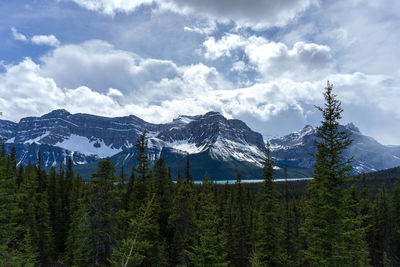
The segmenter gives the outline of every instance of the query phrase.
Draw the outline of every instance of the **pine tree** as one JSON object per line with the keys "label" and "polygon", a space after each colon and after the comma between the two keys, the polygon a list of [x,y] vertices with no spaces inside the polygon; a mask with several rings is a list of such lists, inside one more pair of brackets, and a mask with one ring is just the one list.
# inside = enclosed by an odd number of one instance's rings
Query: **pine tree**
{"label": "pine tree", "polygon": [[232,209],[233,197],[232,190],[230,190],[230,185],[229,187],[228,181],[224,186],[224,199],[222,205],[223,205],[222,222],[222,231],[225,250],[227,254],[227,258],[230,260],[234,257],[234,253],[233,244],[234,244],[232,227],[233,217],[232,219],[233,214]]}
{"label": "pine tree", "polygon": [[351,174],[351,159],[345,159],[343,155],[344,150],[352,143],[347,132],[340,131],[338,121],[341,117],[342,110],[340,102],[332,92],[332,86],[328,83],[324,93],[325,103],[324,108],[316,107],[322,112],[323,118],[322,125],[317,128],[317,140],[316,144],[317,150],[313,178],[309,185],[308,190],[309,197],[305,224],[303,228],[307,246],[304,252],[306,263],[313,266],[360,266],[364,264],[365,254],[365,245],[363,241],[364,230],[361,226],[362,218],[353,212],[354,207],[349,190],[345,187],[352,181]]}
{"label": "pine tree", "polygon": [[231,235],[230,242],[228,250],[230,253],[229,257],[230,261],[233,266],[247,266],[249,262],[250,246],[250,231],[248,223],[247,203],[245,201],[245,190],[241,181],[241,175],[238,171],[234,192],[232,197],[231,210]]}
{"label": "pine tree", "polygon": [[193,183],[194,182],[193,177],[192,173],[191,175],[190,164],[190,154],[188,153],[186,153],[186,157],[185,174],[186,181],[187,180],[191,183]]}
{"label": "pine tree", "polygon": [[128,182],[126,185],[126,189],[124,193],[124,196],[122,206],[127,213],[129,211],[132,195],[134,189],[135,179],[135,173],[136,169],[135,166],[132,166],[131,174]]}
{"label": "pine tree", "polygon": [[158,220],[160,232],[160,236],[164,239],[159,241],[164,241],[168,244],[170,244],[172,240],[172,234],[170,229],[168,226],[168,221],[172,211],[173,199],[173,184],[171,178],[169,177],[165,162],[162,158],[159,158],[154,165],[154,174],[156,195],[158,200],[159,206],[159,211]]}
{"label": "pine tree", "polygon": [[[36,263],[37,254],[34,253],[31,248],[31,243],[29,239],[29,235],[26,233],[22,218],[23,218],[23,210],[20,204],[20,200],[23,196],[19,191],[16,183],[14,182],[15,178],[15,159],[11,156],[6,157],[2,151],[0,158],[0,266],[34,266]],[[2,150],[4,150],[4,144],[2,144]]]}
{"label": "pine tree", "polygon": [[[143,205],[147,204],[155,191],[154,178],[153,174],[149,167],[148,159],[146,151],[146,131],[144,131],[139,138],[136,145],[138,152],[137,161],[138,159],[138,164],[136,168],[136,177],[131,176],[132,183],[128,183],[127,191],[132,191],[128,201],[129,201],[128,213],[124,217],[131,221],[136,220],[139,215]],[[160,199],[156,198],[152,203],[152,207],[149,214],[149,223],[146,227],[146,231],[144,231],[144,239],[150,242],[151,246],[146,250],[145,257],[142,264],[146,266],[151,266],[162,265],[166,260],[164,248],[160,243],[159,231]]]}
{"label": "pine tree", "polygon": [[398,266],[400,263],[400,187],[398,183],[396,182],[393,188],[390,203],[390,211],[392,236],[392,248],[393,254],[395,257],[395,262]]}
{"label": "pine tree", "polygon": [[200,235],[196,245],[193,247],[193,252],[189,254],[194,266],[203,266],[218,267],[228,266],[227,254],[224,250],[223,244],[224,246],[223,236],[219,228],[221,218],[218,217],[216,201],[213,190],[213,181],[208,179],[207,173],[203,182],[202,191],[200,194],[200,205],[198,225]]}
{"label": "pine tree", "polygon": [[373,240],[372,238],[373,234],[372,223],[372,218],[371,214],[372,210],[371,203],[369,199],[369,196],[366,183],[366,179],[365,174],[361,174],[361,186],[359,196],[359,213],[361,217],[362,222],[361,225],[365,230],[364,240],[365,240],[366,251],[368,251],[367,258],[368,256],[367,261],[371,258],[371,249]]}
{"label": "pine tree", "polygon": [[154,193],[153,196],[149,201],[146,206],[142,206],[140,210],[138,215],[133,219],[131,221],[129,225],[129,230],[127,238],[124,239],[121,244],[113,253],[112,257],[111,262],[113,266],[121,266],[126,267],[143,266],[146,258],[146,251],[152,248],[151,241],[147,239],[148,233],[153,230],[151,226],[152,226],[152,218],[154,198]]}
{"label": "pine tree", "polygon": [[179,175],[177,185],[177,191],[174,198],[172,212],[169,218],[169,224],[173,230],[173,242],[171,250],[172,265],[188,266],[190,264],[189,255],[194,243],[194,237],[196,229],[196,216],[193,203],[194,195],[192,187],[189,182]]}
{"label": "pine tree", "polygon": [[61,164],[60,168],[58,173],[56,173],[55,182],[55,202],[50,205],[54,206],[54,222],[52,221],[53,226],[55,249],[58,254],[62,254],[65,250],[65,245],[67,230],[68,225],[66,225],[67,220],[66,215],[67,217],[67,205],[65,183],[64,170]]}
{"label": "pine tree", "polygon": [[50,266],[54,258],[54,247],[53,238],[50,226],[50,217],[48,204],[47,187],[47,180],[46,173],[41,169],[39,160],[36,168],[37,176],[38,184],[37,190],[35,195],[36,199],[35,214],[36,218],[37,240],[36,244],[38,248],[40,262],[41,266]]}
{"label": "pine tree", "polygon": [[115,183],[117,180],[114,174],[115,173],[115,169],[108,157],[106,160],[99,162],[97,171],[92,176],[89,185],[87,208],[88,223],[89,225],[91,241],[92,263],[95,266],[110,266],[109,260],[112,254],[112,250],[116,246],[119,234],[118,223],[119,218],[118,214],[119,208],[119,195],[116,189]]}
{"label": "pine tree", "polygon": [[391,225],[389,211],[389,201],[385,184],[383,184],[379,192],[376,196],[373,206],[372,239],[371,250],[372,266],[381,266],[384,261],[384,256],[386,253],[386,260],[392,261],[391,244],[392,239],[391,228],[390,230]]}
{"label": "pine tree", "polygon": [[152,182],[149,176],[149,170],[147,157],[146,150],[146,130],[138,138],[136,146],[138,150],[138,157],[137,155],[138,164],[136,168],[136,176],[134,181],[134,185],[132,193],[130,197],[129,204],[130,205],[129,209],[133,214],[137,213],[141,206],[148,201],[151,193],[151,184]]}
{"label": "pine tree", "polygon": [[259,197],[259,208],[257,222],[257,226],[255,250],[252,256],[252,266],[285,266],[286,257],[282,248],[282,230],[278,218],[278,213],[279,209],[277,197],[277,192],[275,187],[275,183],[273,179],[274,174],[273,163],[270,153],[270,145],[268,141],[266,152],[266,157],[263,168],[263,187]]}
{"label": "pine tree", "polygon": [[72,214],[71,218],[71,222],[68,233],[66,241],[66,255],[65,260],[66,266],[74,266],[78,267],[89,266],[94,266],[92,258],[93,253],[92,236],[92,230],[90,227],[89,216],[87,204],[87,200],[86,196],[81,196],[77,201],[77,206]]}

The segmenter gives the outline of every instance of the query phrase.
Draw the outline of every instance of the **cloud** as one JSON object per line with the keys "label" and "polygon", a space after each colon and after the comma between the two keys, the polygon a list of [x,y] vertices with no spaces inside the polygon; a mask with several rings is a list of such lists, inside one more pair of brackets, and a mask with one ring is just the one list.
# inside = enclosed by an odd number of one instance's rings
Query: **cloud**
{"label": "cloud", "polygon": [[117,97],[123,97],[123,95],[118,89],[110,88],[109,89],[109,90],[107,94],[107,96],[114,97],[112,96]]}
{"label": "cloud", "polygon": [[114,16],[117,13],[129,13],[135,11],[139,7],[143,5],[151,5],[153,2],[153,0],[138,0],[134,1],[130,0],[69,0],[89,10],[96,11],[100,12],[106,15]]}
{"label": "cloud", "polygon": [[53,35],[35,35],[31,38],[31,42],[36,45],[45,45],[55,47],[59,46],[61,44],[59,40]]}
{"label": "cloud", "polygon": [[400,1],[392,0],[372,1],[368,1],[350,0],[352,1],[325,1],[321,2],[321,8],[311,10],[303,17],[301,22],[289,26],[284,31],[278,32],[278,38],[289,44],[293,44],[298,41],[322,43],[329,44],[332,53],[342,72],[349,73],[360,71],[366,73],[375,74],[379,73],[393,75],[399,70],[399,65],[396,59],[400,57],[400,51],[398,48],[398,40],[400,40],[400,21],[398,18],[398,11],[400,8]]}
{"label": "cloud", "polygon": [[15,27],[13,27],[12,26],[11,31],[13,35],[14,40],[22,41],[26,42],[28,41],[27,37],[23,34],[19,33]]}
{"label": "cloud", "polygon": [[[45,45],[55,47],[59,46],[61,44],[59,40],[53,35],[52,34],[50,35],[34,35],[30,40],[31,43],[37,45]],[[21,33],[19,33],[15,27],[12,27],[11,29],[13,36],[14,40],[23,41],[23,42],[27,42],[29,41],[27,36]]]}
{"label": "cloud", "polygon": [[194,32],[205,35],[209,35],[217,30],[217,24],[213,21],[208,20],[202,23],[198,22],[196,24],[198,25],[190,27],[186,26],[184,27],[184,31],[190,32]]}
{"label": "cloud", "polygon": [[[277,121],[284,116],[291,114],[300,122],[317,122],[320,118],[316,117],[313,105],[322,103],[322,92],[328,78],[334,85],[335,91],[339,96],[346,110],[362,109],[367,112],[345,112],[344,120],[356,122],[363,129],[367,129],[373,114],[400,120],[400,111],[397,107],[400,96],[400,81],[388,75],[370,75],[358,72],[345,74],[331,74],[312,81],[295,80],[280,76],[270,80],[259,81],[251,85],[238,88],[226,81],[216,68],[201,64],[178,66],[172,62],[140,57],[133,53],[116,49],[110,44],[99,41],[92,41],[77,45],[63,45],[56,48],[37,63],[28,58],[14,65],[3,65],[5,71],[0,73],[0,103],[5,119],[17,120],[24,116],[41,115],[57,108],[64,108],[74,113],[82,112],[106,116],[120,116],[133,114],[151,122],[166,122],[181,114],[194,115],[204,113],[210,110],[216,110],[228,117],[245,118],[258,131],[266,132],[265,125],[270,121]],[[313,51],[314,47],[308,48],[304,44],[290,49],[277,49],[287,56],[293,54],[300,58],[304,50]],[[237,64],[237,71],[247,66],[243,63]],[[384,126],[381,131],[387,131],[389,126]],[[286,119],[287,123],[293,124],[293,120]],[[138,84],[133,83],[137,79],[142,79]]]}
{"label": "cloud", "polygon": [[215,22],[226,23],[233,21],[240,27],[249,27],[255,30],[262,30],[269,27],[276,26],[283,26],[291,20],[295,19],[298,14],[304,11],[310,6],[319,3],[315,0],[250,0],[246,1],[214,0],[140,0],[136,1],[124,0],[70,0],[85,8],[105,14],[113,16],[120,12],[129,13],[144,5],[150,6],[157,5],[157,12],[170,11],[185,15],[189,15],[208,19]]}
{"label": "cloud", "polygon": [[222,36],[220,40],[216,41],[214,37],[210,37],[204,41],[203,45],[205,49],[205,53],[204,54],[205,58],[214,60],[224,56],[226,57],[230,57],[233,50],[243,47],[247,46],[247,41],[240,35],[228,33]]}
{"label": "cloud", "polygon": [[123,50],[116,49],[110,44],[106,42],[98,40],[91,40],[78,45],[64,45],[56,48],[46,55],[41,58],[42,65],[41,69],[42,75],[51,77],[62,87],[66,87],[73,88],[84,85],[106,94],[109,88],[117,88],[125,95],[135,93],[140,100],[148,91],[146,85],[149,81],[158,82],[162,79],[172,79],[179,75],[179,69],[173,62],[164,60],[148,59],[144,59],[134,53]]}
{"label": "cloud", "polygon": [[[227,33],[218,40],[213,37],[209,37],[203,44],[205,58],[216,60],[221,57],[232,57],[232,53],[240,51],[246,55],[248,60],[248,64],[254,66],[257,71],[262,75],[263,79],[269,80],[277,78],[288,78],[298,80],[313,80],[322,78],[332,71],[333,61],[330,51],[330,47],[313,43],[296,42],[291,49],[285,43],[269,41],[263,37],[253,36],[246,38],[240,35]],[[241,66],[234,63],[233,69]]]}
{"label": "cloud", "polygon": [[[132,95],[128,96],[125,102],[116,102],[113,97],[125,96],[122,92],[111,87],[104,93],[83,85],[75,88],[60,88],[53,78],[44,75],[40,65],[27,58],[18,64],[6,66],[6,72],[0,75],[0,101],[4,106],[4,113],[12,119],[16,119],[28,115],[38,115],[55,108],[63,107],[75,112],[87,112],[103,115],[126,115],[131,113],[141,116],[151,121],[166,121],[180,114],[196,114],[212,110],[216,110],[233,117],[247,114],[263,120],[267,120],[288,109],[295,109],[302,113],[304,105],[312,105],[321,101],[322,97],[321,93],[326,83],[325,79],[312,82],[298,82],[287,79],[279,79],[270,82],[258,83],[249,87],[229,90],[225,90],[216,70],[204,65],[182,66],[182,71],[179,76],[172,79],[165,78],[151,83],[152,89],[138,101],[138,97]],[[338,89],[338,93],[344,104],[365,105],[371,105],[384,112],[390,112],[400,119],[400,113],[396,107],[398,103],[392,99],[400,99],[400,92],[395,90],[396,86],[381,88],[389,78],[385,76],[373,76],[360,73],[352,74],[335,74],[328,77]],[[156,96],[161,91],[165,92],[164,96],[160,98]]]}

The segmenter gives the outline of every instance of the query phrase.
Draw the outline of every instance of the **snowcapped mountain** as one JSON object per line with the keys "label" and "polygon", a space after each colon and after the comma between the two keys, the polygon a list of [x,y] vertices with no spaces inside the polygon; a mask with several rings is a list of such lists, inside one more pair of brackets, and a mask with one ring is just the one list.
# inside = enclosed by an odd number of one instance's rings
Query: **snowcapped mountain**
{"label": "snowcapped mountain", "polygon": [[[357,127],[352,122],[344,126],[340,126],[341,130],[348,132],[353,142],[345,152],[344,157],[348,157],[354,156],[353,168],[358,172],[369,172],[394,167],[400,165],[400,151],[399,147],[393,147],[382,145],[373,138],[363,135]],[[272,139],[270,141],[272,149],[272,156],[278,160],[280,166],[295,167],[312,168],[315,161],[310,154],[316,152],[314,145],[316,138],[316,129],[311,126],[307,125],[303,129],[289,134],[280,138]]]}
{"label": "snowcapped mountain", "polygon": [[[246,124],[239,120],[228,120],[220,114],[216,112],[209,112],[203,115],[193,116],[180,116],[171,123],[160,125],[160,130],[151,134],[147,141],[147,150],[149,159],[155,160],[161,157],[165,159],[168,166],[170,166],[175,176],[178,169],[184,169],[186,158],[186,153],[190,153],[192,164],[191,169],[193,174],[196,179],[201,179],[207,171],[210,176],[219,179],[234,178],[237,171],[241,171],[243,177],[248,178],[260,176],[265,147],[261,134],[252,131]],[[136,164],[137,152],[135,146],[115,155],[110,159],[118,169],[123,166],[131,166]]]}
{"label": "snowcapped mountain", "polygon": [[[206,172],[216,179],[234,179],[237,171],[241,172],[243,178],[260,178],[265,149],[265,144],[261,135],[253,131],[242,121],[235,119],[227,119],[218,112],[209,112],[203,115],[191,116],[182,115],[167,124],[151,124],[133,115],[122,117],[110,118],[79,113],[74,115],[63,109],[53,111],[40,117],[26,117],[15,123],[10,121],[0,120],[0,137],[7,138],[6,149],[10,151],[12,146],[16,147],[18,162],[25,165],[30,161],[36,164],[38,151],[41,151],[43,164],[48,168],[65,162],[71,156],[77,169],[88,174],[96,169],[96,162],[102,158],[110,157],[118,171],[123,165],[128,173],[132,165],[136,165],[137,151],[135,145],[139,135],[146,129],[147,135],[147,151],[149,159],[154,162],[160,157],[164,158],[174,174],[180,169],[184,170],[186,153],[190,153],[193,175],[200,180]],[[308,125],[302,129],[279,138],[271,139],[272,156],[276,159],[277,177],[282,176],[282,167],[288,167],[290,177],[306,177],[311,175],[314,159],[308,152],[315,152],[314,143],[316,136],[316,129]],[[353,142],[346,152],[346,156],[355,155],[354,167],[356,171],[366,172],[388,168],[400,165],[400,147],[384,146],[372,138],[364,135],[352,124],[340,127],[351,134]]]}
{"label": "snowcapped mountain", "polygon": [[[152,124],[133,116],[110,118],[85,114],[71,114],[65,110],[56,110],[39,117],[29,117],[21,119],[19,123],[0,121],[0,136],[8,138],[7,147],[16,146],[19,158],[21,163],[27,164],[28,159],[35,163],[37,151],[41,150],[43,156],[50,155],[49,159],[43,160],[49,166],[53,166],[65,161],[65,157],[75,156],[74,163],[78,164],[89,163],[101,158],[114,156],[117,167],[135,162],[137,154],[135,144],[138,137],[145,129],[147,132],[147,143],[149,160],[155,161],[161,156],[172,160],[170,165],[180,165],[175,162],[185,157],[187,153],[203,158],[203,162],[226,162],[233,166],[246,165],[258,168],[262,164],[264,149],[264,143],[261,135],[251,130],[246,124],[239,120],[229,120],[216,112],[209,112],[203,115],[193,116],[180,116],[169,123],[163,124]],[[205,174],[203,169],[201,175]]]}

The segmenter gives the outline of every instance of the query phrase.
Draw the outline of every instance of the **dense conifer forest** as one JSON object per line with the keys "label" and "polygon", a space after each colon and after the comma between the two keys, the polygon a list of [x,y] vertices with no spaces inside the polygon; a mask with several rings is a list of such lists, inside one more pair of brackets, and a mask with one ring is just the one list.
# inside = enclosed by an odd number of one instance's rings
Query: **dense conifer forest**
{"label": "dense conifer forest", "polygon": [[89,182],[84,182],[79,174],[74,173],[71,161],[57,169],[53,167],[48,173],[42,169],[40,159],[37,165],[17,166],[15,150],[7,156],[3,143],[0,156],[0,266],[352,266],[400,266],[400,187],[397,182],[390,189],[383,184],[377,192],[370,190],[369,182],[363,175],[353,176],[349,159],[343,158],[342,151],[352,142],[346,134],[337,129],[342,110],[329,82],[325,92],[325,106],[319,108],[323,116],[322,124],[318,129],[319,142],[315,144],[317,149],[313,180],[306,182],[274,182],[274,165],[268,144],[262,173],[263,184],[244,185],[238,172],[235,185],[216,185],[206,173],[202,185],[195,185],[191,174],[189,153],[186,163],[176,177],[171,177],[171,171],[161,158],[151,167],[146,155],[146,132],[142,134],[137,143],[139,153],[137,166],[131,166],[132,174],[126,178],[123,168],[118,176],[109,159],[99,162],[97,171],[93,173]]}

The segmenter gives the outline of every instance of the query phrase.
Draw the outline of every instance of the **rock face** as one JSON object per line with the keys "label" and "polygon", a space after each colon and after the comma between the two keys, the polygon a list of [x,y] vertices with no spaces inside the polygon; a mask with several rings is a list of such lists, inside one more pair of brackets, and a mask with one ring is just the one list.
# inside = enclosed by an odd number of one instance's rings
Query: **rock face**
{"label": "rock face", "polygon": [[0,120],[0,137],[9,139],[14,137],[15,135],[16,130],[17,126],[17,123],[5,120]]}
{"label": "rock face", "polygon": [[[340,130],[348,132],[353,141],[344,154],[347,159],[354,155],[353,167],[356,172],[369,172],[389,168],[400,165],[399,148],[395,147],[386,146],[379,143],[373,138],[363,135],[355,125],[351,123],[344,126],[340,126]],[[316,135],[316,129],[308,125],[298,131],[282,137],[270,140],[273,151],[272,154],[279,162],[281,166],[311,168],[315,162],[310,153],[315,153],[314,141],[317,140]]]}

